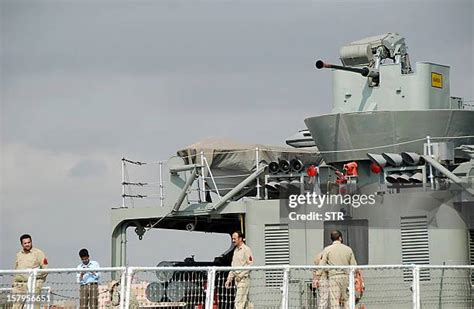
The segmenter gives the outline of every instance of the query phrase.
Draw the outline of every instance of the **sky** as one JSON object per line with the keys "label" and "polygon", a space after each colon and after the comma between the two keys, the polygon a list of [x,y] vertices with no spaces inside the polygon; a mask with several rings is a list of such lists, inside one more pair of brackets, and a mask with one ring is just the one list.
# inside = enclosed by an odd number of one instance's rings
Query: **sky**
{"label": "sky", "polygon": [[[45,251],[53,267],[70,267],[79,264],[78,252],[83,246],[90,249],[91,257],[105,266],[110,265],[110,209],[121,205],[121,157],[147,162],[167,159],[182,147],[209,137],[226,137],[242,142],[283,145],[286,138],[304,127],[304,118],[331,111],[331,76],[329,72],[316,71],[313,64],[318,58],[337,64],[339,48],[348,43],[369,36],[396,31],[405,37],[411,61],[427,61],[451,66],[451,95],[473,100],[474,40],[474,4],[473,0],[420,1],[416,0],[376,1],[190,1],[84,1],[46,1],[0,0],[0,111],[1,115],[0,148],[0,269],[12,268],[15,254],[20,248],[19,236],[24,233],[32,234],[34,245]],[[200,260],[211,260],[229,247],[228,236],[157,230],[140,242],[131,230],[129,234],[129,265],[153,266],[162,260],[181,260],[193,253]],[[146,206],[158,205],[156,199],[142,202]]]}

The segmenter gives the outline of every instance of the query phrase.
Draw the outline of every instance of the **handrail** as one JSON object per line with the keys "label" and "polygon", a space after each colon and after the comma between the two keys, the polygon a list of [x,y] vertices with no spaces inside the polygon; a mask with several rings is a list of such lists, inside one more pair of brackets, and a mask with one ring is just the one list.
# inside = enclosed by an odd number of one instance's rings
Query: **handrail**
{"label": "handrail", "polygon": [[[447,269],[467,271],[474,272],[474,265],[396,265],[361,265],[341,266],[291,265],[274,265],[238,267],[218,266],[190,267],[186,266],[181,267],[104,267],[87,269],[102,272],[121,272],[120,281],[120,296],[120,308],[126,309],[130,308],[130,302],[133,298],[132,291],[134,275],[146,272],[199,272],[204,273],[202,279],[206,278],[205,283],[205,296],[202,302],[203,308],[214,308],[216,298],[214,293],[221,293],[217,285],[223,277],[229,271],[279,271],[281,295],[277,296],[281,305],[281,309],[286,309],[294,306],[294,300],[289,293],[296,277],[292,275],[291,271],[303,271],[301,280],[310,280],[314,270],[346,269],[349,277],[349,308],[355,308],[355,282],[353,277],[357,270],[411,270],[412,275],[408,283],[411,287],[412,308],[419,309],[424,297],[424,291],[421,282],[423,280],[421,271],[428,269],[441,269],[443,278]],[[79,273],[85,269],[71,268],[53,268],[45,269],[0,270],[0,276],[29,273],[28,289],[32,294],[35,289],[36,279],[39,273]],[[249,280],[262,280],[261,276],[251,276]],[[459,277],[459,283],[468,284],[464,277]],[[265,285],[260,286],[253,284],[253,288],[265,288]],[[26,307],[33,308],[33,302],[28,302]],[[75,275],[72,281],[77,285]],[[366,280],[370,280],[371,276],[366,275]],[[454,277],[458,278],[458,273],[456,273]]]}

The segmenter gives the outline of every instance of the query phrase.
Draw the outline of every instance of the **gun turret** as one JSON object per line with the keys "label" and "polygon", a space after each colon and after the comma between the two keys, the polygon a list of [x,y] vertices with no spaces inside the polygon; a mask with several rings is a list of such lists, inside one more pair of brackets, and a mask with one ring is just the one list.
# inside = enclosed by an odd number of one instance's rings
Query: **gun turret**
{"label": "gun turret", "polygon": [[315,65],[317,69],[327,68],[339,70],[348,71],[358,73],[365,77],[369,77],[374,79],[378,79],[379,77],[379,72],[378,72],[367,67],[359,68],[350,67],[346,66],[342,66],[331,64],[325,63],[321,60],[317,60],[319,61],[316,61]]}
{"label": "gun turret", "polygon": [[381,35],[370,37],[357,41],[351,43],[341,48],[340,53],[340,58],[343,66],[325,63],[321,60],[316,61],[316,69],[328,68],[358,73],[369,79],[369,86],[378,86],[380,81],[379,74],[379,67],[385,60],[390,59],[397,64],[401,64],[401,74],[407,74],[412,72],[406,45],[403,37],[396,33],[387,33]]}

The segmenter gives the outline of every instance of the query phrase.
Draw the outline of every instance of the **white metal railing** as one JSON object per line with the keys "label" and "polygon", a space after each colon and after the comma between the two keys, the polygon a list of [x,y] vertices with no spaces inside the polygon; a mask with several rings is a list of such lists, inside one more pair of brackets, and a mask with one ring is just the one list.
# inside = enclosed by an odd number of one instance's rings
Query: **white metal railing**
{"label": "white metal railing", "polygon": [[[258,266],[241,268],[223,267],[126,267],[87,269],[87,271],[99,272],[101,277],[98,287],[98,307],[133,309],[140,307],[207,308],[233,308],[235,300],[236,288],[234,284],[230,287],[224,284],[227,280],[229,271],[248,271],[249,298],[255,308],[315,308],[321,300],[321,291],[315,289],[312,285],[313,272],[318,270],[325,271],[343,270],[348,280],[348,308],[391,308],[418,308],[425,307],[448,308],[473,308],[473,293],[470,277],[474,270],[474,266],[464,265],[381,265],[359,266],[301,266],[279,265],[277,266]],[[45,309],[51,306],[75,308],[80,304],[77,274],[83,271],[75,268],[61,269],[0,270],[0,307],[19,301],[11,284],[19,279],[15,275],[25,275],[25,295],[35,296],[38,292],[36,288],[36,284],[43,284],[42,278],[47,274],[42,291],[47,289],[48,297],[37,299]],[[361,298],[360,291],[356,291],[354,275],[358,271],[363,274],[366,289]],[[36,303],[29,301],[22,300],[27,309],[38,307]],[[420,277],[420,270],[425,274]]]}
{"label": "white metal railing", "polygon": [[462,109],[470,110],[474,110],[474,101],[470,100],[471,101],[464,101],[462,105]]}

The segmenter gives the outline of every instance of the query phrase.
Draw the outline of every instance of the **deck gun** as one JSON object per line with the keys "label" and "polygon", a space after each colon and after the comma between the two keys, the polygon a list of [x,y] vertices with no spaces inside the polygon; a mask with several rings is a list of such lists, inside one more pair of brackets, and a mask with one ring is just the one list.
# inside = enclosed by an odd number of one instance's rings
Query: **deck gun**
{"label": "deck gun", "polygon": [[379,65],[389,58],[395,63],[401,64],[401,73],[406,74],[411,73],[412,69],[404,38],[396,33],[387,33],[381,35],[370,37],[353,42],[341,48],[340,53],[340,59],[343,66],[325,63],[321,60],[316,61],[316,69],[328,68],[353,72],[358,73],[365,77],[369,78],[372,86],[379,85]]}

